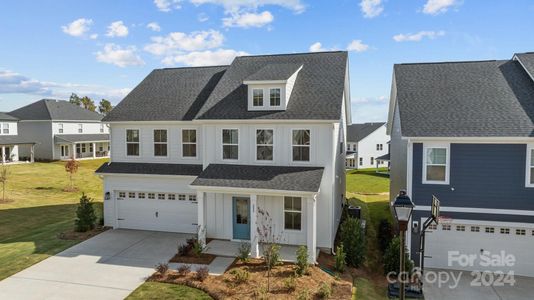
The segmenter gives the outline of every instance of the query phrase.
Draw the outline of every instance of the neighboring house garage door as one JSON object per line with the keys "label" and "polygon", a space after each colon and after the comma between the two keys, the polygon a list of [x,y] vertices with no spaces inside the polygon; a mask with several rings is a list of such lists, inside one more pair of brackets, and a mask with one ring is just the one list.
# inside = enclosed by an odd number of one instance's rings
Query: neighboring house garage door
{"label": "neighboring house garage door", "polygon": [[129,191],[115,191],[117,207],[118,223],[119,228],[161,231],[189,233],[196,233],[197,229],[197,208],[196,195],[190,194],[168,193]]}
{"label": "neighboring house garage door", "polygon": [[[529,276],[534,277],[534,260],[532,256],[534,252],[534,230],[531,224],[525,224],[523,228],[519,223],[510,224],[497,222],[482,224],[476,221],[454,220],[450,222],[443,222],[437,226],[432,227],[426,232],[425,267],[435,268],[454,269],[458,270],[502,272],[507,273],[512,270],[515,275]],[[484,265],[490,259],[496,263]],[[512,262],[512,255],[516,262]],[[449,263],[449,257],[453,259]]]}

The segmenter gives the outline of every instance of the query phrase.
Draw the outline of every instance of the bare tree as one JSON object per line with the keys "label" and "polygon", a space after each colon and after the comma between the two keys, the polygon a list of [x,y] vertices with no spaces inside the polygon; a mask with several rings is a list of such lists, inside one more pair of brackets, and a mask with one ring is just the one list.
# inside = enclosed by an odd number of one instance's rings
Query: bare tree
{"label": "bare tree", "polygon": [[10,176],[10,173],[9,168],[6,164],[2,164],[0,171],[0,182],[2,185],[2,201],[4,202],[6,201],[5,197],[6,185],[8,180]]}
{"label": "bare tree", "polygon": [[257,225],[256,227],[258,235],[258,240],[260,244],[265,262],[267,267],[267,291],[270,292],[270,281],[272,268],[273,268],[280,263],[280,254],[279,252],[281,247],[280,244],[282,237],[281,233],[277,233],[273,225],[273,221],[268,211],[262,209],[258,207]]}
{"label": "bare tree", "polygon": [[77,173],[79,166],[79,162],[73,158],[66,162],[65,167],[65,171],[70,174],[69,175],[70,184],[69,191],[73,191],[75,190],[74,186],[73,177],[75,173]]}

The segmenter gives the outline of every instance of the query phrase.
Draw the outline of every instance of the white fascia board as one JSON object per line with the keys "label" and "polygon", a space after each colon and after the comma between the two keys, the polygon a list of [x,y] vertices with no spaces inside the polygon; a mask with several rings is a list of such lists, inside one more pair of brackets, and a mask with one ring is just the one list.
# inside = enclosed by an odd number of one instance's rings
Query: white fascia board
{"label": "white fascia board", "polygon": [[230,193],[253,194],[267,195],[286,196],[296,195],[297,196],[313,196],[319,193],[319,191],[315,192],[301,191],[292,191],[267,189],[247,188],[224,187],[214,186],[205,186],[189,185],[190,188],[198,191],[209,192]]}
{"label": "white fascia board", "polygon": [[530,143],[534,142],[534,137],[403,137],[410,139],[413,143],[424,142],[437,142],[460,143],[480,143],[482,144],[487,143],[501,143],[506,144],[515,143],[519,144]]}
{"label": "white fascia board", "polygon": [[270,123],[289,124],[293,124],[297,123],[300,124],[304,123],[309,124],[322,124],[339,123],[339,120],[325,120],[303,119],[197,119],[189,121],[110,121],[105,123],[117,125],[133,125],[131,126],[147,124],[148,125],[152,124],[181,125],[189,125],[193,124],[197,125],[210,124],[237,124],[235,123],[244,124],[263,124]]}
{"label": "white fascia board", "polygon": [[243,81],[243,84],[248,85],[255,85],[272,84],[286,84],[287,82],[287,80],[262,80],[254,81],[246,80],[248,81]]}

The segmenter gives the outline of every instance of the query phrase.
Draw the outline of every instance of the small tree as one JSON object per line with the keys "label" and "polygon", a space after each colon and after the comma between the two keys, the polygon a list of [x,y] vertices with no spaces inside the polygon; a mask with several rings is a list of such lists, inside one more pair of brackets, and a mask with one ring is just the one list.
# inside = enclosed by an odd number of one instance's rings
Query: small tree
{"label": "small tree", "polygon": [[94,209],[92,199],[84,194],[82,194],[79,204],[77,208],[76,215],[77,217],[75,221],[75,230],[79,232],[85,232],[94,228],[95,224],[97,218]]}
{"label": "small tree", "polygon": [[335,261],[335,270],[340,273],[343,273],[345,269],[346,261],[345,263],[346,255],[344,251],[343,244],[342,244],[338,246],[337,246],[336,250]]}
{"label": "small tree", "polygon": [[296,252],[297,256],[297,269],[296,271],[297,275],[301,276],[307,273],[308,269],[308,260],[309,256],[308,254],[308,250],[306,246],[300,246],[297,250]]}
{"label": "small tree", "polygon": [[382,219],[379,224],[378,231],[378,237],[379,247],[381,252],[384,253],[391,242],[393,238],[393,228],[390,222],[386,219]]}
{"label": "small tree", "polygon": [[[395,272],[397,275],[400,271],[400,238],[397,236],[391,240],[390,244],[386,250],[384,256],[384,274],[386,275],[390,272]],[[405,271],[410,272],[413,268],[413,263],[410,259],[407,251],[405,251]]]}
{"label": "small tree", "polygon": [[79,168],[79,162],[73,158],[69,160],[68,160],[65,165],[65,170],[69,175],[70,184],[69,191],[73,191],[75,190],[74,185],[73,177],[77,172]]}
{"label": "small tree", "polygon": [[262,248],[263,255],[267,268],[267,291],[270,292],[270,285],[271,271],[273,267],[280,263],[280,254],[279,252],[281,247],[279,244],[281,240],[281,234],[276,234],[273,226],[273,222],[272,218],[268,212],[258,207],[257,225],[256,227],[258,235],[258,239],[260,244]]}
{"label": "small tree", "polygon": [[341,228],[341,240],[343,244],[346,255],[346,261],[348,265],[355,267],[359,267],[363,263],[365,256],[365,251],[366,247],[365,242],[364,231],[362,228],[360,220],[356,218],[349,217],[342,223]]}
{"label": "small tree", "polygon": [[107,99],[102,99],[99,104],[99,105],[98,109],[100,113],[106,115],[111,111],[113,107],[110,101],[106,100]]}
{"label": "small tree", "polygon": [[2,201],[3,201],[7,200],[5,198],[6,185],[10,175],[9,167],[7,165],[3,164],[2,165],[0,171],[0,181],[2,185]]}

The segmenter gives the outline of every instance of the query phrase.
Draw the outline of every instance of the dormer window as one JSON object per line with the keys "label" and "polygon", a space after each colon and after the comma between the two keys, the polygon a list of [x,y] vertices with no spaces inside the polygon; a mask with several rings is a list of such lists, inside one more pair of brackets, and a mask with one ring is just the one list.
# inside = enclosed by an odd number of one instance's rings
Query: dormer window
{"label": "dormer window", "polygon": [[271,88],[270,91],[270,106],[280,106],[281,102],[280,101],[281,89],[279,88]]}
{"label": "dormer window", "polygon": [[253,89],[253,106],[258,107],[264,106],[263,105],[263,89]]}

